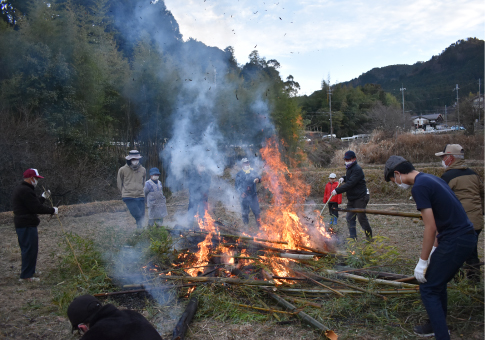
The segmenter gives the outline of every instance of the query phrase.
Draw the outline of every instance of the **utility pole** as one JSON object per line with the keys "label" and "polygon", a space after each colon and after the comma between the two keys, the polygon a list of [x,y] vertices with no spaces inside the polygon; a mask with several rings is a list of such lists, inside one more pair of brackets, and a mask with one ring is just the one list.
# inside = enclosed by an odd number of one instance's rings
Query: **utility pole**
{"label": "utility pole", "polygon": [[460,122],[459,105],[459,101],[458,92],[459,88],[457,83],[455,89],[452,90],[455,91],[456,91],[456,98],[457,114],[458,122],[458,126],[460,126]]}
{"label": "utility pole", "polygon": [[445,122],[447,130],[449,127],[448,128],[447,113],[447,107],[445,104]]}
{"label": "utility pole", "polygon": [[331,102],[331,97],[332,93],[331,88],[329,83],[329,88],[328,92],[329,98],[329,103],[330,121],[330,138],[332,141],[333,137],[333,128],[332,119]]}
{"label": "utility pole", "polygon": [[479,78],[479,91],[478,95],[479,103],[479,111],[478,109],[479,113],[478,124],[480,124],[481,106],[481,78]]}
{"label": "utility pole", "polygon": [[402,93],[402,101],[403,117],[403,131],[405,127],[405,122],[404,105],[404,91],[407,89],[403,87],[403,83],[402,86],[400,89],[400,90]]}

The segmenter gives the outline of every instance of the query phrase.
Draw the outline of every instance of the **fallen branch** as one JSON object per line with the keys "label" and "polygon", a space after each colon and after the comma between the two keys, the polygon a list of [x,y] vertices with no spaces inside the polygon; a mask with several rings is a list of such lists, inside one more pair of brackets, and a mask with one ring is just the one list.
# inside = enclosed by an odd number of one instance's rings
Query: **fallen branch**
{"label": "fallen branch", "polygon": [[[287,288],[277,288],[278,291],[292,293],[328,294],[333,293],[333,292],[327,289],[309,289]],[[375,291],[375,293],[383,295],[404,294],[414,294],[418,292],[417,290],[413,289],[397,289],[393,290],[383,290]],[[339,292],[346,294],[364,294],[369,292],[356,291],[354,290],[338,289]]]}
{"label": "fallen branch", "polygon": [[278,313],[294,315],[298,313],[277,310],[265,308],[257,307],[252,306],[243,304],[238,304],[236,303],[235,305],[242,307],[254,309],[269,312],[274,313]]}
{"label": "fallen branch", "polygon": [[172,340],[185,340],[185,334],[189,325],[193,318],[193,317],[197,310],[198,301],[196,297],[192,297],[189,302],[185,310],[174,329],[173,333]]}
{"label": "fallen branch", "polygon": [[336,334],[326,326],[316,320],[307,314],[302,311],[296,312],[297,308],[278,295],[274,294],[267,290],[269,296],[276,301],[281,305],[291,311],[295,312],[296,317],[297,316],[307,323],[320,330],[331,340],[335,340],[338,338]]}
{"label": "fallen branch", "polygon": [[236,278],[229,278],[207,277],[193,277],[171,276],[160,276],[161,279],[174,280],[188,281],[197,282],[207,282],[224,283],[244,285],[272,286],[276,284],[272,281],[248,280],[243,280]]}

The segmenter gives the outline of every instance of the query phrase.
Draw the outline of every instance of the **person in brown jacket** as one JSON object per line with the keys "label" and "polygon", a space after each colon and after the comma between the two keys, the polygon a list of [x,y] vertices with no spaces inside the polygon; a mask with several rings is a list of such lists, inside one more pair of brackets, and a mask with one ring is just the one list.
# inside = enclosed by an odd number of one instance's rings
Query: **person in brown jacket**
{"label": "person in brown jacket", "polygon": [[145,200],[144,187],[146,179],[146,170],[139,162],[142,157],[138,150],[131,150],[126,158],[126,164],[118,170],[117,185],[122,197],[123,202],[126,204],[131,214],[136,219],[137,228],[141,229],[144,225],[145,213]]}
{"label": "person in brown jacket", "polygon": [[[445,172],[441,177],[450,187],[461,203],[468,217],[473,224],[477,238],[477,241],[484,225],[484,186],[479,176],[472,170],[465,165],[464,156],[464,149],[458,144],[447,144],[442,152],[434,154],[440,157],[445,168]],[[466,261],[467,266],[469,269],[466,276],[473,281],[480,281],[480,269],[476,265],[481,262],[478,257],[478,252],[476,247],[474,251]]]}

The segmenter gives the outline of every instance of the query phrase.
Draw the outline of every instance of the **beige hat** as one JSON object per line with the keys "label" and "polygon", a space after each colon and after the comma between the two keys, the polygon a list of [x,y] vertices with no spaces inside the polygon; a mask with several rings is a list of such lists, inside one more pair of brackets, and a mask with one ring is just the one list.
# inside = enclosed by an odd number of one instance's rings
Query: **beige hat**
{"label": "beige hat", "polygon": [[453,155],[464,155],[464,151],[462,147],[458,144],[447,144],[442,152],[435,153],[436,156]]}
{"label": "beige hat", "polygon": [[127,160],[135,159],[139,159],[143,157],[141,156],[139,151],[137,150],[132,150],[128,153],[130,154],[124,158]]}

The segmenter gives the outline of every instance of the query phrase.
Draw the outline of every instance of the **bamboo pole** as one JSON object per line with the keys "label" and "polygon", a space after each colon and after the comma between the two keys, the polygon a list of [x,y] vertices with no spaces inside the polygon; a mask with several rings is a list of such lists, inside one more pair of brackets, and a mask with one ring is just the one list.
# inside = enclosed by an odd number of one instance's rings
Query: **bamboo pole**
{"label": "bamboo pole", "polygon": [[298,260],[314,260],[315,258],[315,256],[314,255],[298,254],[285,253],[281,253],[280,252],[279,257],[284,258],[288,258]]}
{"label": "bamboo pole", "polygon": [[358,208],[338,208],[338,211],[349,212],[361,213],[372,214],[384,215],[397,216],[404,217],[417,218],[422,219],[421,214],[417,213],[396,212],[381,210],[364,209]]}
{"label": "bamboo pole", "polygon": [[224,234],[217,232],[209,232],[201,231],[187,230],[179,229],[165,228],[169,231],[176,231],[187,232],[197,234],[213,234],[216,236],[232,238],[238,238],[238,239],[254,241],[270,243],[281,244],[288,244],[288,242],[284,241],[280,241],[263,239],[259,238],[244,236],[238,235]]}
{"label": "bamboo pole", "polygon": [[316,320],[307,314],[302,311],[296,312],[297,308],[287,301],[281,297],[277,295],[272,293],[268,290],[267,290],[270,297],[277,301],[281,305],[291,311],[295,312],[295,315],[302,319],[305,322],[322,331],[329,339],[333,340],[337,340],[337,335],[331,330],[326,326]]}
{"label": "bamboo pole", "polygon": [[301,303],[307,305],[318,308],[322,308],[324,307],[320,304],[315,303],[307,300],[294,297],[289,296],[285,296],[284,298],[297,303]]}
{"label": "bamboo pole", "polygon": [[[302,293],[323,294],[333,294],[333,292],[327,289],[310,289],[288,288],[278,288],[277,290],[282,292],[293,293]],[[405,294],[413,294],[419,292],[414,289],[396,289],[394,290],[380,290],[374,292],[382,295]],[[357,291],[353,290],[339,289],[338,291],[345,294],[364,294],[368,292]]]}
{"label": "bamboo pole", "polygon": [[342,277],[351,279],[356,281],[365,282],[374,282],[378,284],[387,285],[400,288],[414,288],[417,290],[419,289],[419,285],[412,284],[401,282],[390,281],[379,279],[370,279],[365,277],[347,273],[338,273],[337,271],[329,269],[325,270],[327,274],[332,275],[336,275]]}
{"label": "bamboo pole", "polygon": [[313,276],[321,279],[324,280],[342,285],[356,290],[374,295],[383,299],[383,300],[387,300],[387,298],[374,292],[368,291],[364,289],[341,281],[320,276],[313,274]]}
{"label": "bamboo pole", "polygon": [[205,282],[224,283],[244,285],[252,285],[269,286],[273,286],[275,285],[274,281],[249,280],[243,280],[236,278],[230,278],[208,277],[194,277],[172,276],[160,276],[161,279],[176,280],[186,281],[199,282]]}

